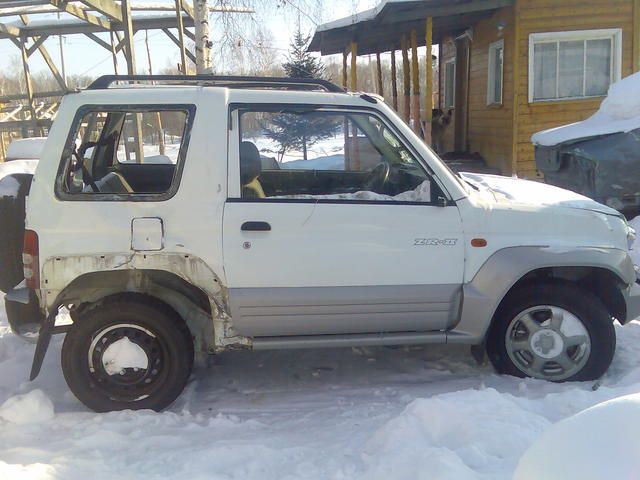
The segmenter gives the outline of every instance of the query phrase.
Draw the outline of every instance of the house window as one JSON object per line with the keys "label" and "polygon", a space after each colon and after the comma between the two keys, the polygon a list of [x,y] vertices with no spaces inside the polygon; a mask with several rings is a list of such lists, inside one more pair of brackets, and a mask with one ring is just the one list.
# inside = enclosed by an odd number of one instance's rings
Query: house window
{"label": "house window", "polygon": [[455,104],[455,82],[456,64],[455,58],[446,61],[444,71],[444,108],[454,108]]}
{"label": "house window", "polygon": [[502,104],[503,84],[504,47],[504,41],[500,40],[491,44],[489,47],[488,72],[487,105],[498,105]]}
{"label": "house window", "polygon": [[605,29],[580,31],[531,34],[529,38],[529,102],[583,98],[606,95],[609,85],[621,78],[622,33],[621,29]]}

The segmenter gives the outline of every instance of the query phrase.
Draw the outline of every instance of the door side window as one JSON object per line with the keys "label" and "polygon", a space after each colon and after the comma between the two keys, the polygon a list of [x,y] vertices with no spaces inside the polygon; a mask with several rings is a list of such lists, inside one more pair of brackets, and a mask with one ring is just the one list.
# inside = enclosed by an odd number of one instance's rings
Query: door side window
{"label": "door side window", "polygon": [[183,108],[168,108],[163,110],[112,107],[85,111],[78,116],[64,152],[56,188],[59,197],[69,200],[129,200],[134,196],[141,195],[150,201],[166,198],[176,191],[187,146],[187,140],[194,113],[189,105]]}
{"label": "door side window", "polygon": [[401,139],[375,115],[364,113],[285,109],[277,111],[240,111],[240,145],[239,150],[241,194],[243,199],[259,201],[263,199],[299,200],[381,201],[390,202],[400,201],[428,203],[432,201],[432,182],[430,177]]}

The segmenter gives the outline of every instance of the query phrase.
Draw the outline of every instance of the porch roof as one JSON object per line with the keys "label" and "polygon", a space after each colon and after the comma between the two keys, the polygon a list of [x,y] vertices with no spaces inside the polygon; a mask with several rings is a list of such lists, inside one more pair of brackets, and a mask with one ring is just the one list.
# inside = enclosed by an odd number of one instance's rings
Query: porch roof
{"label": "porch roof", "polygon": [[358,42],[358,54],[367,54],[400,49],[400,39],[402,32],[407,33],[416,28],[418,38],[418,46],[425,46],[426,17],[433,18],[433,43],[439,43],[444,36],[459,34],[478,21],[491,15],[496,9],[512,5],[515,0],[383,0],[377,7],[354,15],[321,25],[317,28],[308,50],[319,52],[323,55],[342,53],[352,41]]}

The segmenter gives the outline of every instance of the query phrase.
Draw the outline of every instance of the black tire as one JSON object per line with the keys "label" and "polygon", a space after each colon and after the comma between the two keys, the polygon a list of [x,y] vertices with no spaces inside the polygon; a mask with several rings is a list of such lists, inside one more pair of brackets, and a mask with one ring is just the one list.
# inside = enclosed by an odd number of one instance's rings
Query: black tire
{"label": "black tire", "polygon": [[22,253],[25,224],[25,199],[30,187],[32,175],[28,174],[12,174],[0,179],[0,189],[3,193],[0,197],[0,290],[6,292],[21,282],[24,278],[23,273]]}
{"label": "black tire", "polygon": [[520,377],[528,376],[514,363],[507,352],[506,339],[509,326],[522,311],[541,305],[555,306],[567,310],[578,318],[588,333],[591,344],[589,357],[583,367],[576,373],[568,378],[558,380],[546,378],[551,381],[586,381],[599,379],[606,372],[612,361],[616,346],[616,336],[612,317],[600,300],[593,295],[571,284],[564,282],[550,282],[525,286],[510,293],[495,314],[487,339],[487,352],[490,360],[499,373]]}
{"label": "black tire", "polygon": [[[193,342],[187,326],[174,310],[155,299],[138,295],[123,295],[109,298],[80,313],[64,340],[61,359],[63,373],[69,388],[79,400],[92,410],[99,412],[128,409],[151,409],[159,411],[169,406],[182,392],[189,378],[193,365],[194,355]],[[138,369],[126,368],[121,370],[122,375],[109,374],[102,361],[102,356],[108,349],[108,345],[125,336],[147,353],[147,367]],[[89,362],[95,362],[92,369]]]}

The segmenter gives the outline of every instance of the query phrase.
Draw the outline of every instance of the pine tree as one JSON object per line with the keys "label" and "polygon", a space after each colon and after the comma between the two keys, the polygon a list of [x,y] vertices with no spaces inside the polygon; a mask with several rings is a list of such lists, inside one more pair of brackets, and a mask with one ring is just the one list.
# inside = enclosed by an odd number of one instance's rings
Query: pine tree
{"label": "pine tree", "polygon": [[[338,127],[335,117],[309,112],[305,113],[283,113],[273,118],[269,125],[264,127],[266,135],[280,145],[280,161],[287,151],[296,150],[302,151],[304,160],[307,160],[308,148],[320,141],[335,135]],[[288,77],[293,78],[324,79],[325,74],[325,68],[321,61],[306,51],[311,37],[305,35],[298,29],[290,45],[290,50],[287,61],[282,65]]]}
{"label": "pine tree", "polygon": [[290,45],[290,51],[287,60],[283,65],[285,71],[287,76],[293,78],[302,78],[323,79],[326,73],[325,68],[321,61],[308,52],[307,49],[310,39],[309,35],[304,36],[299,28],[295,34],[293,40]]}

